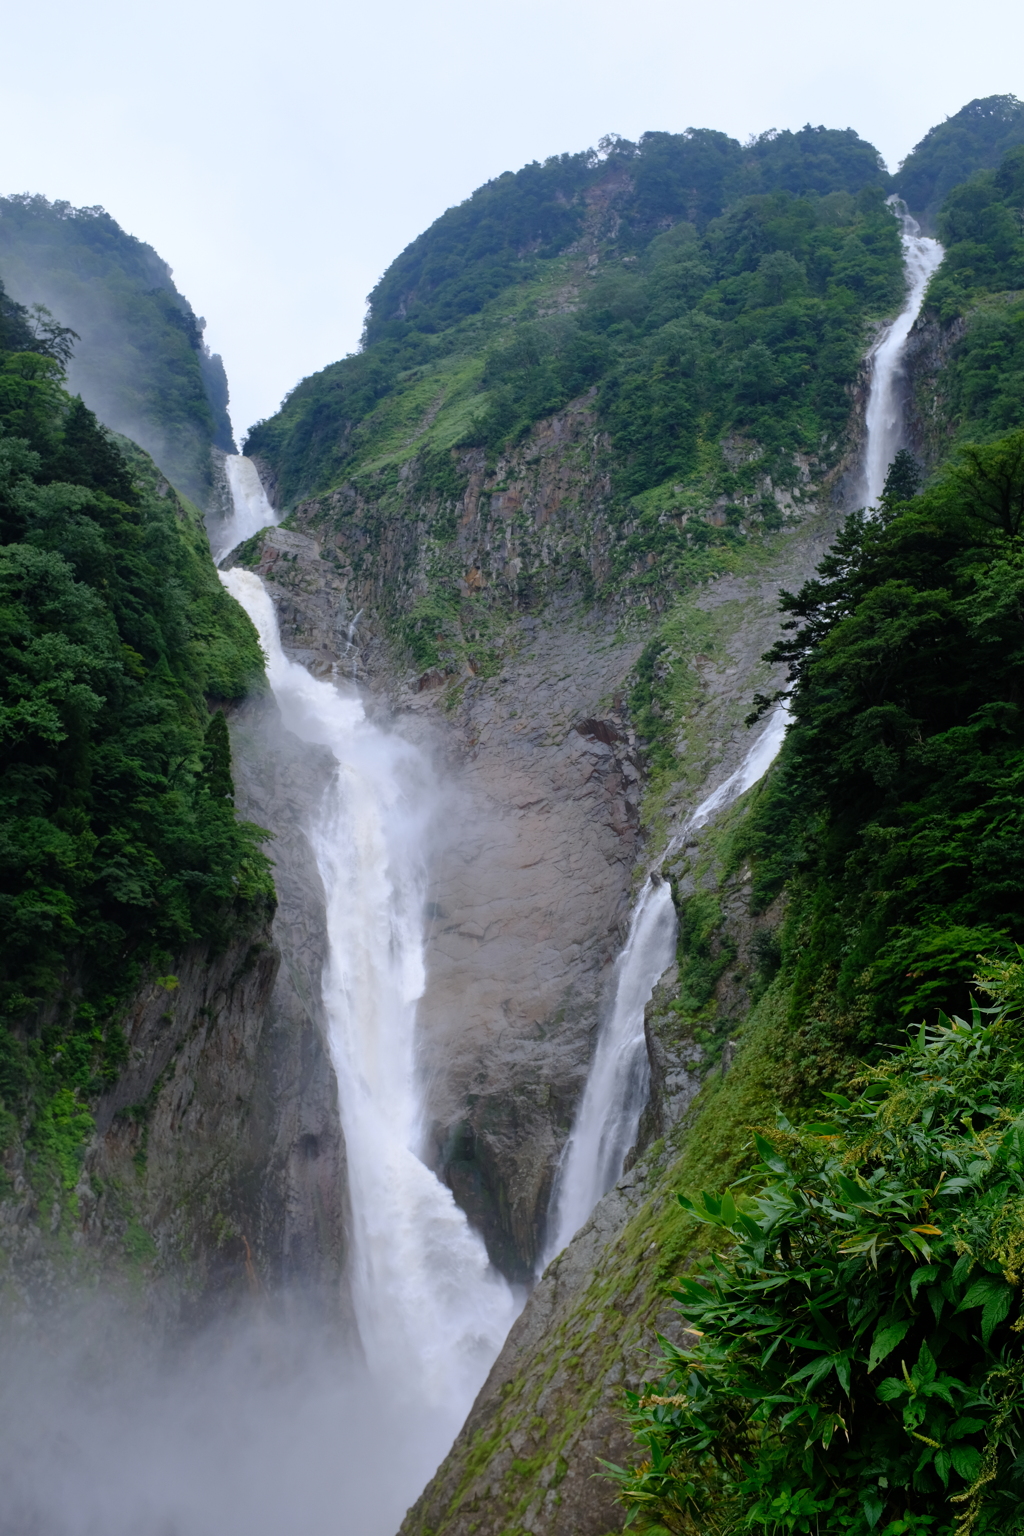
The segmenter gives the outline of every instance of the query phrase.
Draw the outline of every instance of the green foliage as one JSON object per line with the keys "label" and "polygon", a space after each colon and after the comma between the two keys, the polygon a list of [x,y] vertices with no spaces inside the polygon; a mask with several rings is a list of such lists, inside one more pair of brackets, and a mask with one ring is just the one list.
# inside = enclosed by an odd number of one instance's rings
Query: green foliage
{"label": "green foliage", "polygon": [[73,354],[73,343],[80,339],[74,331],[58,323],[44,306],[37,304],[30,310],[9,297],[0,281],[0,351],[28,351],[50,358],[63,366],[67,365]]}
{"label": "green foliage", "polygon": [[980,295],[1024,288],[1024,143],[1006,153],[997,170],[984,171],[953,189],[943,205],[939,221],[940,236],[946,251],[942,266],[929,286],[927,305],[945,322],[964,312]]}
{"label": "green foliage", "polygon": [[965,334],[953,349],[942,373],[943,417],[959,436],[981,441],[997,437],[1021,425],[1024,418],[1024,300],[1013,295],[992,301],[981,300],[967,316]]}
{"label": "green foliage", "polygon": [[81,1168],[83,1146],[95,1127],[93,1119],[86,1108],[78,1102],[73,1089],[65,1086],[58,1089],[43,1106],[35,1120],[30,1134],[29,1145],[37,1157],[44,1173],[55,1172],[61,1189],[71,1191],[77,1182]]}
{"label": "green foliage", "polygon": [[[538,420],[598,384],[618,452],[630,462],[621,486],[629,495],[692,467],[699,412],[711,409],[716,431],[732,425],[770,428],[781,410],[800,409],[800,442],[813,442],[845,421],[844,395],[862,350],[862,317],[891,308],[900,294],[901,270],[895,221],[881,208],[885,179],[876,151],[853,133],[807,126],[795,134],[770,132],[746,147],[712,130],[644,134],[638,143],[610,137],[597,153],[562,156],[499,178],[441,217],[392,264],[372,294],[363,350],[297,385],[276,417],[252,427],[245,448],[272,463],[286,505],[336,486],[373,456],[383,413],[413,389],[425,370],[442,369],[458,354],[475,360],[474,386],[481,398],[462,440],[499,452]],[[574,252],[584,234],[601,258],[600,277],[574,316],[560,299],[554,313],[515,313],[509,290],[524,289]],[[715,222],[733,207],[747,212],[727,227]],[[780,349],[779,367],[762,356],[764,347]]]}
{"label": "green foliage", "polygon": [[217,943],[236,916],[273,899],[260,829],[235,820],[225,721],[208,703],[241,698],[260,673],[262,660],[253,627],[216,578],[199,514],[173,492],[141,450],[106,433],[83,403],[62,391],[60,363],[34,352],[0,352],[0,927],[0,1102],[31,1123],[27,1144],[66,1189],[77,1180],[78,1151],[92,1124],[84,1101],[115,1079],[128,1051],[116,1015],[145,966],[196,938]]}
{"label": "green foliage", "polygon": [[365,338],[368,344],[418,331],[434,332],[480,310],[507,285],[525,280],[539,260],[563,250],[582,230],[587,192],[615,173],[628,175],[631,182],[621,210],[626,246],[642,246],[661,228],[682,219],[703,226],[735,198],[757,191],[785,190],[794,193],[854,192],[886,180],[878,153],[852,131],[807,127],[797,133],[770,131],[746,147],[711,129],[690,129],[680,134],[646,132],[636,144],[613,135],[602,142],[600,156],[591,151],[554,157],[490,181],[459,206],[450,209],[396,259],[372,292]]}
{"label": "green foliage", "polygon": [[902,263],[896,223],[878,191],[864,190],[857,201],[842,190],[823,198],[781,192],[743,199],[699,234],[693,225],[681,224],[651,240],[642,260],[632,257],[604,267],[576,316],[560,314],[519,326],[488,353],[480,382],[489,402],[465,436],[467,442],[484,442],[493,453],[521,438],[533,423],[597,383],[600,415],[612,438],[617,489],[631,497],[675,477],[686,479],[698,468],[701,439],[738,431],[770,450],[798,447],[811,452],[842,434],[849,413],[848,393],[862,356],[864,319],[895,307],[902,288]]}
{"label": "green foliage", "polygon": [[893,186],[917,217],[930,226],[949,192],[980,170],[990,170],[996,166],[1008,148],[1024,142],[1024,104],[1010,94],[973,100],[951,117],[931,129],[902,163],[893,180]]}
{"label": "green foliage", "polygon": [[681,1348],[662,1340],[664,1377],[630,1396],[631,1419],[646,1458],[633,1472],[613,1468],[637,1529],[678,1533],[762,1531],[892,1536],[909,1531],[1009,1533],[1021,1529],[1020,1437],[1024,1429],[1021,1280],[1024,1263],[1024,1061],[1020,1048],[1024,969],[1017,963],[988,968],[982,984],[997,1006],[928,1027],[861,1079],[853,1098],[831,1093],[821,1121],[799,1128],[782,1118],[777,1129],[756,1134],[755,1194],[740,1188],[679,1203],[727,1246],[674,1293],[692,1333]]}
{"label": "green foliage", "polygon": [[[79,338],[69,380],[107,424],[145,446],[177,488],[203,505],[211,490],[210,444],[234,452],[223,363],[203,344],[203,324],[175,288],[169,267],[152,248],[124,232],[102,208],[77,208],[39,196],[0,197],[0,264],[9,288],[25,299],[40,300],[73,325]],[[37,314],[36,331],[46,318]]]}
{"label": "green foliage", "polygon": [[878,518],[851,517],[818,575],[797,594],[782,596],[789,634],[765,659],[788,663],[793,721],[776,771],[750,820],[748,849],[756,856],[759,900],[770,901],[788,878],[795,905],[790,922],[795,1011],[811,1007],[821,975],[835,972],[837,997],[848,1009],[867,1008],[859,1027],[866,1045],[890,1019],[928,1007],[959,1006],[975,955],[1024,932],[1024,910],[1019,873],[1023,847],[1024,725],[1019,700],[1019,670],[1024,652],[1024,432],[983,447],[968,447],[935,486],[907,502],[892,501]]}
{"label": "green foliage", "polygon": [[901,292],[902,269],[897,227],[879,192],[864,191],[858,201],[841,192],[823,198],[777,193],[743,200],[709,226],[702,240],[679,229],[654,241],[642,266],[601,277],[579,323],[614,344],[614,361],[601,384],[600,409],[616,450],[618,485],[632,496],[673,476],[686,477],[697,465],[700,439],[741,432],[769,450],[798,447],[813,452],[842,434],[849,412],[848,391],[861,358],[865,317],[894,308]]}

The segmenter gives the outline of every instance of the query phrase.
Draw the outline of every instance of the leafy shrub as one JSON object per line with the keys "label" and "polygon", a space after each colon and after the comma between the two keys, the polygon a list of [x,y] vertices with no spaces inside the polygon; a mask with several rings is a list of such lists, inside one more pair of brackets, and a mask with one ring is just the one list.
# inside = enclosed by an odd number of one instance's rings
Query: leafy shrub
{"label": "leafy shrub", "polygon": [[996,1005],[916,1030],[910,1043],[867,1072],[850,1096],[829,1093],[825,1120],[798,1127],[781,1118],[776,1129],[755,1134],[758,1162],[746,1185],[680,1203],[726,1247],[673,1293],[691,1333],[679,1347],[662,1340],[663,1377],[629,1396],[630,1416],[646,1457],[633,1471],[612,1468],[637,1529],[653,1532],[848,1532],[852,1536],[1019,1531],[1022,1527],[1024,1404],[1021,1286],[1024,1267],[1024,1057],[1020,1047],[1024,970],[1019,962],[987,968],[980,983]]}

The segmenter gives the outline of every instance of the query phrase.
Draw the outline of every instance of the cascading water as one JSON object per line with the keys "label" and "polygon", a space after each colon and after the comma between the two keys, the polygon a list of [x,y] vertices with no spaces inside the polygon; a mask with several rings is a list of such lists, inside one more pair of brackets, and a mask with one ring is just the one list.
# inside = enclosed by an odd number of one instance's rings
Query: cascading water
{"label": "cascading water", "polygon": [[[601,1032],[573,1129],[562,1154],[552,1194],[549,1222],[550,1236],[542,1261],[544,1266],[569,1242],[602,1197],[620,1177],[626,1155],[633,1146],[649,1090],[649,1067],[644,1030],[644,1011],[658,981],[675,956],[676,920],[669,882],[647,878],[634,909],[626,944],[617,961],[613,1004]],[[699,804],[665,854],[669,855],[688,833],[706,824],[717,811],[750,788],[766,771],[780,749],[788,719],[787,710],[777,708],[735,772]]]}
{"label": "cascading water", "polygon": [[[645,1006],[674,953],[675,921],[669,886],[647,879],[635,907],[625,948],[618,959],[614,1002],[600,1036],[574,1125],[557,1171],[549,1212],[550,1239],[542,1263],[556,1256],[588,1218],[595,1205],[621,1175],[624,1158],[634,1143],[649,1087],[649,1069],[643,1027]],[[890,463],[902,444],[904,426],[900,376],[904,346],[921,307],[928,282],[944,254],[938,242],[921,235],[919,226],[896,199],[891,199],[900,222],[908,291],[904,308],[880,335],[871,352],[864,460],[865,501],[875,506]],[[776,709],[736,770],[694,809],[669,847],[668,854],[763,776],[781,748],[789,716],[785,706]]]}
{"label": "cascading water", "polygon": [[614,1003],[599,1035],[596,1051],[572,1131],[562,1155],[551,1199],[550,1237],[541,1264],[545,1265],[568,1244],[600,1199],[621,1175],[626,1155],[635,1142],[639,1121],[649,1092],[649,1064],[644,1033],[644,1011],[659,978],[671,963],[675,953],[676,919],[669,883],[648,878],[634,910],[626,943],[616,962]]}
{"label": "cascading water", "polygon": [[877,505],[889,466],[903,442],[904,418],[901,385],[901,366],[904,347],[921,307],[929,280],[945,254],[939,242],[921,235],[920,227],[897,198],[889,198],[901,222],[901,236],[908,287],[905,305],[897,317],[882,331],[871,352],[869,394],[865,415],[866,435],[863,472],[865,505],[870,508]]}
{"label": "cascading water", "polygon": [[211,547],[215,564],[240,543],[267,527],[277,523],[278,517],[269,502],[255,465],[251,460],[241,455],[231,455],[225,459],[225,471],[232,501],[232,514],[221,524],[211,530]]}
{"label": "cascading water", "polygon": [[680,845],[686,835],[702,827],[721,809],[742,795],[762,777],[780,751],[789,719],[788,709],[783,705],[772,713],[765,728],[749,749],[740,766],[699,804],[687,819],[681,831],[670,846],[670,852]]}
{"label": "cascading water", "polygon": [[[439,1454],[457,1431],[517,1312],[511,1288],[490,1268],[484,1246],[451,1195],[417,1155],[424,1135],[415,1052],[416,1007],[424,986],[425,833],[433,791],[429,766],[417,748],[368,721],[358,694],[314,677],[283,654],[272,600],[256,574],[233,568],[220,577],[254,622],[267,660],[267,675],[286,729],[303,741],[328,747],[338,767],[308,834],[325,891],[329,951],[322,984],[347,1157],[352,1225],[351,1283],[358,1326],[370,1373],[429,1413]],[[248,501],[237,512],[240,527],[252,504]]]}

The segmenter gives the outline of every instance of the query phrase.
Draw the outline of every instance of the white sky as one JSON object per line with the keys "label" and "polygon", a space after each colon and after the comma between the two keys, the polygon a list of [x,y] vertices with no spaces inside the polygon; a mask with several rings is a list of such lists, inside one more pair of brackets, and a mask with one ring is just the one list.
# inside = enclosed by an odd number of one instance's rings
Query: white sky
{"label": "white sky", "polygon": [[293,383],[357,346],[368,291],[390,260],[438,214],[492,176],[549,154],[586,148],[610,130],[634,139],[647,129],[719,128],[742,140],[769,127],[852,126],[876,145],[893,168],[929,127],[977,96],[1024,91],[1024,7],[1012,0],[780,0],[466,0],[278,0],[163,0],[5,0],[0,18],[6,69],[0,108],[0,193],[33,191],[81,205],[101,204],[129,231],[152,244],[174,269],[176,284],[208,322],[207,339],[226,358],[236,431],[273,412]]}

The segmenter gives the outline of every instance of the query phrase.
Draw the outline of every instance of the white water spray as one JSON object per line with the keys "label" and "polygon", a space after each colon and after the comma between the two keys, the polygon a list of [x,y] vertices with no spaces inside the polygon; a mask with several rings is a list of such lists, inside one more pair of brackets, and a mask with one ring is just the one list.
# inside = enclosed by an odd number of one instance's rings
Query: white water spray
{"label": "white water spray", "polygon": [[898,199],[890,198],[901,223],[901,237],[908,288],[905,305],[898,316],[882,331],[871,352],[869,394],[865,417],[866,437],[864,460],[864,499],[869,508],[877,505],[889,466],[902,444],[903,430],[903,403],[900,378],[903,349],[921,307],[929,280],[945,254],[938,241],[923,236],[918,225]]}
{"label": "white water spray", "polygon": [[229,455],[225,461],[225,471],[232,500],[233,514],[211,532],[211,546],[215,565],[239,544],[264,528],[278,523],[278,515],[270,505],[255,465],[251,459],[241,455]]}
{"label": "white water spray", "polygon": [[572,1131],[563,1152],[552,1193],[550,1226],[552,1230],[542,1261],[542,1267],[568,1244],[602,1197],[620,1177],[626,1155],[635,1143],[640,1117],[648,1097],[650,1073],[644,1030],[644,1012],[655,986],[675,955],[676,919],[669,883],[648,878],[633,911],[627,943],[617,959],[613,1008],[600,1031],[596,1051]]}
{"label": "white water spray", "polygon": [[425,985],[423,927],[425,872],[422,852],[433,789],[428,764],[415,747],[368,722],[359,696],[314,677],[282,653],[274,607],[260,579],[237,568],[222,574],[222,581],[254,620],[267,661],[267,675],[286,728],[301,740],[329,748],[338,766],[308,834],[325,890],[329,956],[323,972],[323,993],[346,1147],[353,1228],[351,1278],[358,1327],[371,1374],[401,1398],[423,1406],[440,1456],[457,1431],[518,1310],[510,1288],[489,1266],[486,1250],[449,1191],[421,1161],[422,1111],[415,1057],[416,1005]]}

